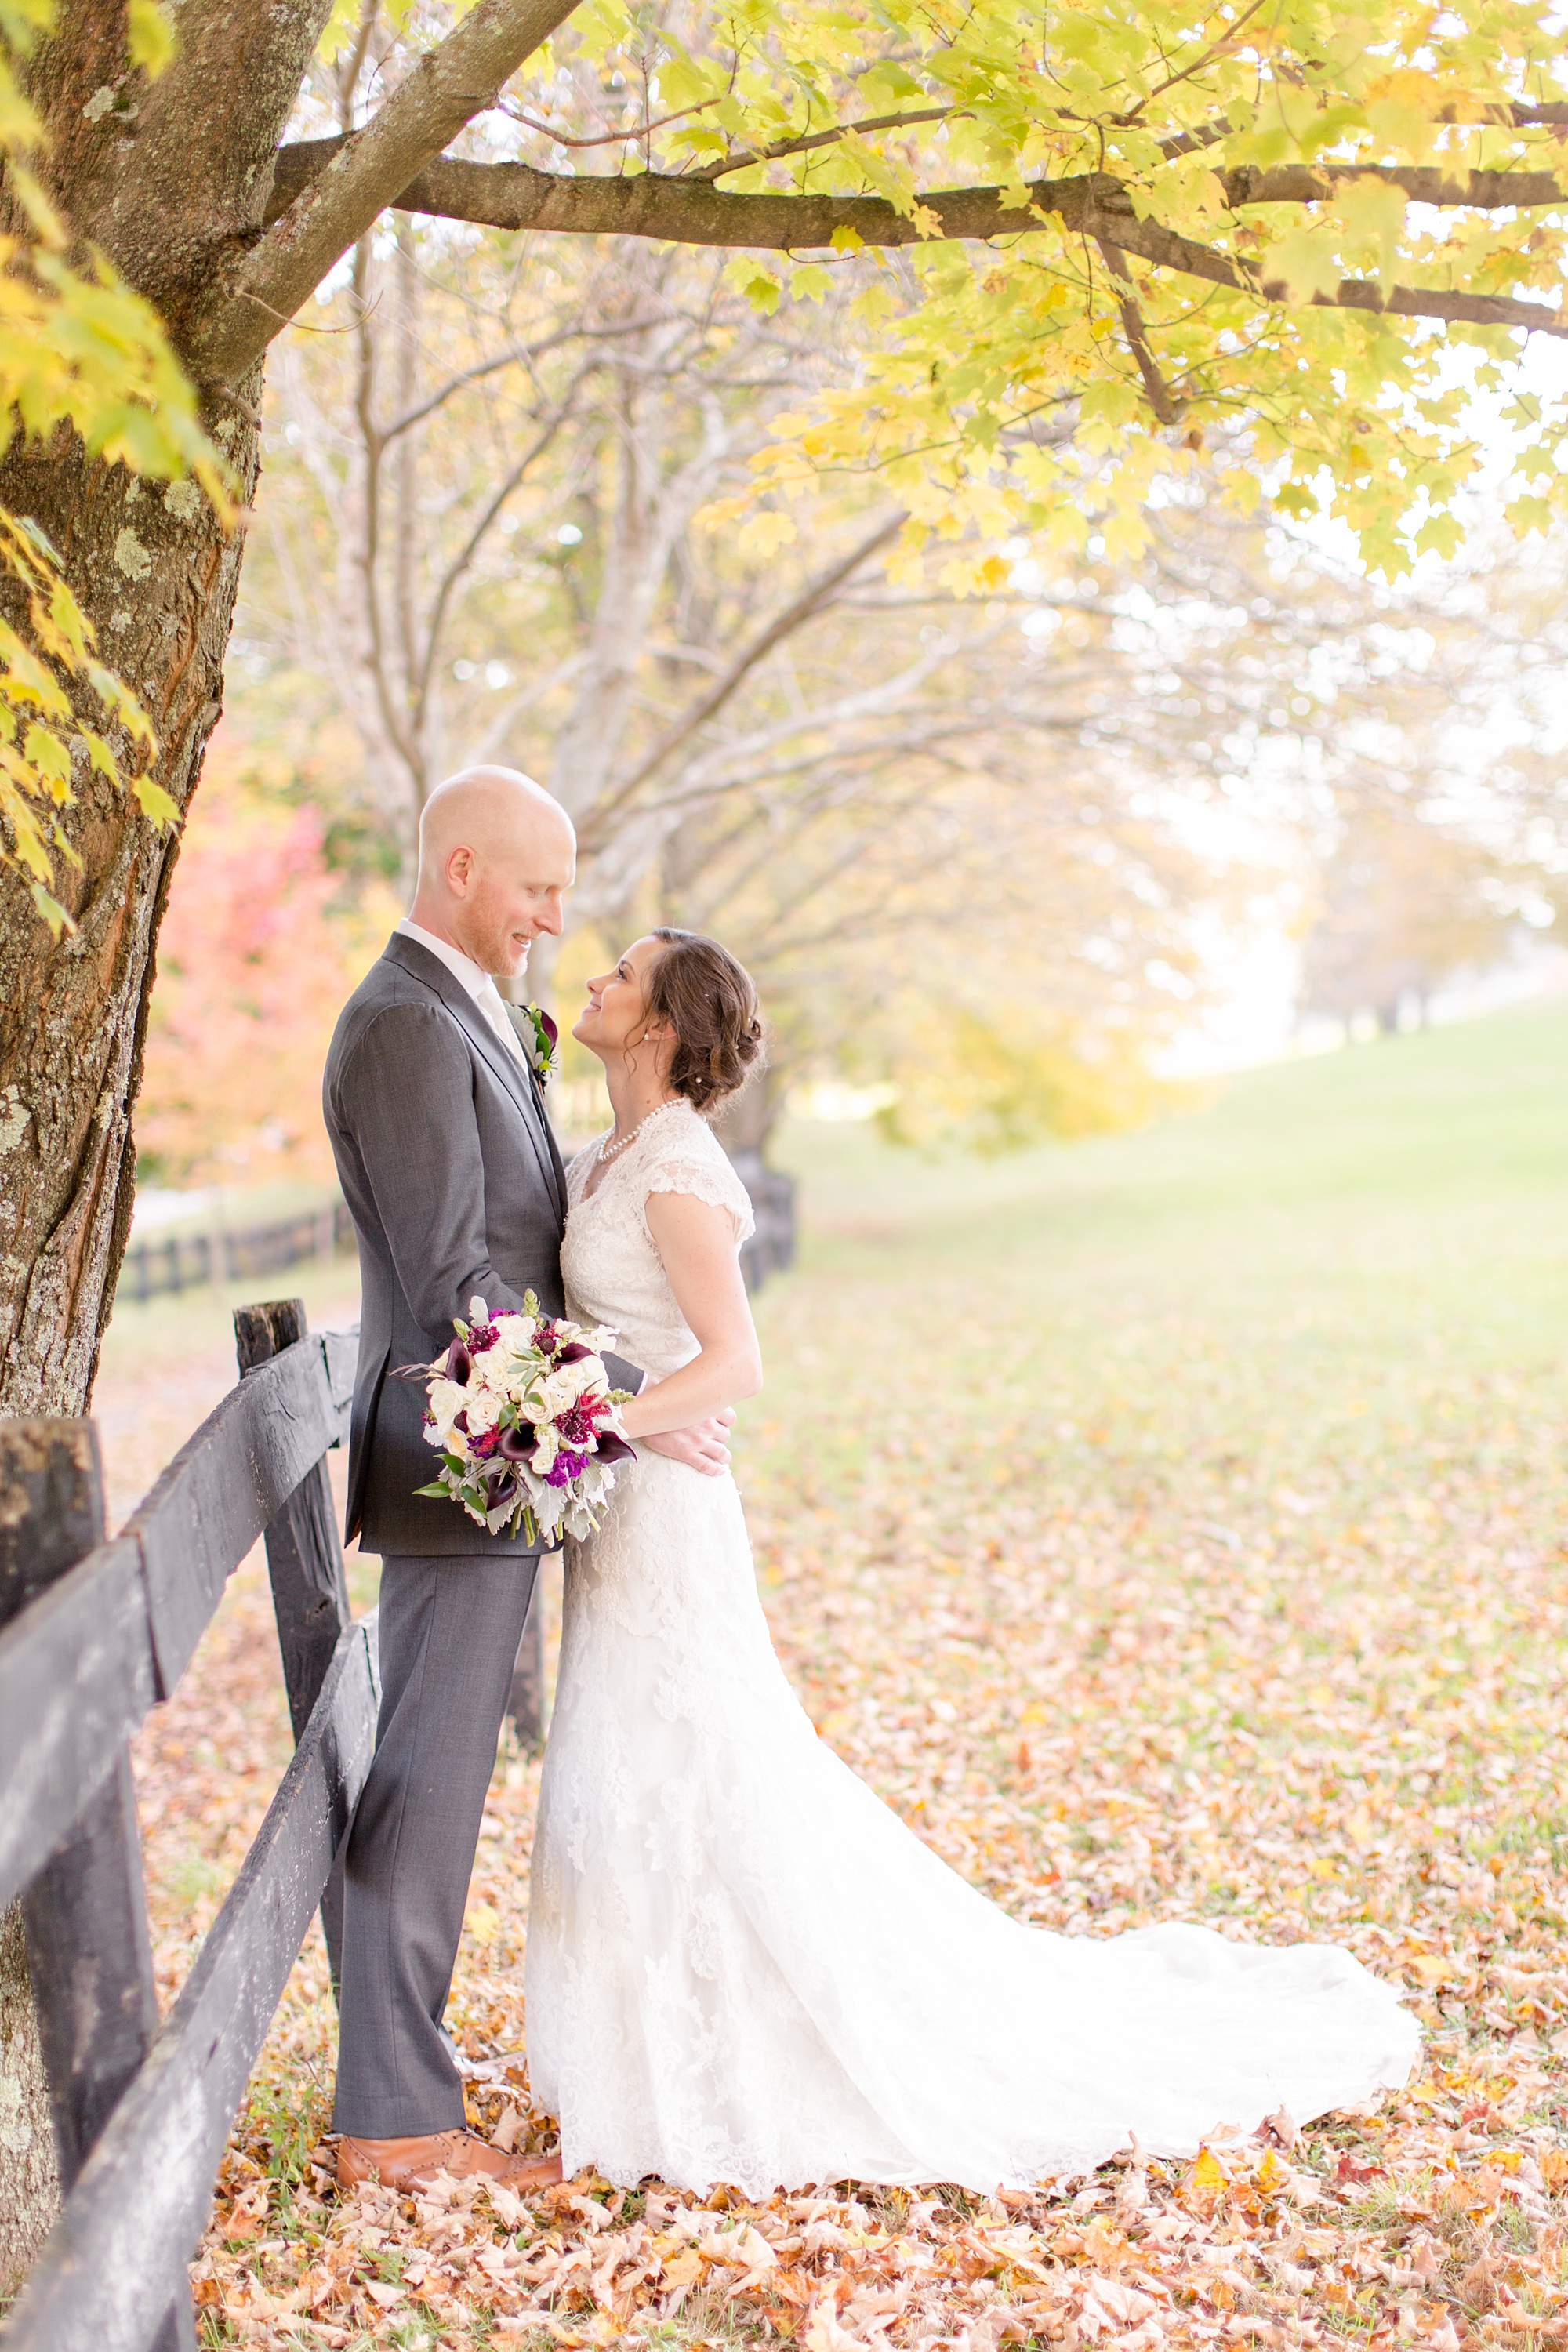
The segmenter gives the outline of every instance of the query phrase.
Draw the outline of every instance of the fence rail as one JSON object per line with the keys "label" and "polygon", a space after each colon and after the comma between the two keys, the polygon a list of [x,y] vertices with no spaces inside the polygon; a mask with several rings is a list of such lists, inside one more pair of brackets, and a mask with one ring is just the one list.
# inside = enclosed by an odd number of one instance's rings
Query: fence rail
{"label": "fence rail", "polygon": [[[101,1467],[90,1421],[0,1421],[0,1908],[20,1898],[65,2203],[4,2329],[5,2352],[195,2352],[186,2264],[198,2247],[232,2118],[315,1910],[320,1907],[335,1982],[341,1948],[341,1844],[372,1759],[378,1696],[374,1617],[353,1623],[325,1455],[346,1438],[358,1335],[306,1334],[303,1304],[291,1299],[236,1312],[240,1381],[182,1449],[118,1537],[106,1541]],[[159,2021],[129,1743],[150,1710],[176,1688],[234,1571],[263,1533],[296,1748],[264,1823],[166,2021]],[[757,1216],[745,1271],[751,1288],[794,1256],[794,1186],[742,1165]],[[229,1275],[301,1244],[307,1255],[336,1246],[347,1212],[339,1208],[222,1239]],[[172,1236],[127,1255],[133,1297],[214,1276],[184,1253],[219,1236]],[[537,1623],[512,1693],[521,1728],[537,1730]],[[162,1252],[168,1280],[156,1280],[150,1258]]]}
{"label": "fence rail", "polygon": [[205,1285],[274,1274],[311,1259],[329,1264],[338,1251],[353,1245],[353,1229],[347,1205],[340,1200],[283,1220],[233,1229],[221,1225],[132,1241],[126,1248],[116,1295],[139,1301]]}
{"label": "fence rail", "polygon": [[[269,1276],[313,1259],[324,1265],[354,1244],[353,1227],[347,1205],[341,1201],[279,1221],[235,1229],[221,1225],[132,1241],[125,1253],[116,1295],[137,1301],[210,1284]],[[756,1290],[770,1273],[793,1264],[795,1243],[795,1183],[792,1177],[763,1170],[758,1153],[737,1154],[736,1164],[752,1199],[757,1231],[742,1248],[742,1262],[748,1289]]]}
{"label": "fence rail", "polygon": [[[231,2119],[309,1925],[320,1905],[335,1976],[341,1916],[333,1862],[370,1762],[377,1704],[374,1618],[352,1623],[324,1454],[345,1437],[358,1342],[354,1334],[306,1335],[300,1301],[241,1309],[236,1318],[241,1380],[172,1463],[119,1538],[104,1542],[101,1475],[95,1433],[88,1421],[0,1422],[0,1904],[20,1895],[66,2203],[5,2329],[5,2352],[191,2352],[195,2332],[184,2268],[199,2243]],[[169,2018],[158,2028],[128,1741],[151,1707],[175,1688],[232,1573],[263,1531],[297,1749],[258,1835]]]}
{"label": "fence rail", "polygon": [[764,1170],[758,1154],[736,1154],[736,1165],[750,1195],[756,1230],[742,1250],[742,1265],[747,1288],[754,1293],[772,1272],[787,1270],[794,1263],[795,1245],[795,1181],[789,1175]]}

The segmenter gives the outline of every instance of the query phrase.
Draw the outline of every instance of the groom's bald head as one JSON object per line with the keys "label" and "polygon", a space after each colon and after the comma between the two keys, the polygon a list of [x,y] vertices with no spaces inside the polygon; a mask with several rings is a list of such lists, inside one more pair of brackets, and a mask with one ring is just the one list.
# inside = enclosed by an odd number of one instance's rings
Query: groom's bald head
{"label": "groom's bald head", "polygon": [[493,765],[476,765],[458,772],[437,786],[426,803],[419,823],[420,881],[440,870],[453,850],[465,845],[481,856],[516,846],[521,839],[535,837],[568,845],[574,859],[574,833],[564,810],[542,786],[521,772]]}
{"label": "groom's bald head", "polygon": [[459,772],[438,785],[426,803],[419,826],[419,873],[412,919],[458,947],[489,973],[512,976],[523,970],[531,940],[542,932],[559,934],[563,926],[563,898],[575,877],[575,833],[564,810],[542,786],[519,771],[480,764]]}

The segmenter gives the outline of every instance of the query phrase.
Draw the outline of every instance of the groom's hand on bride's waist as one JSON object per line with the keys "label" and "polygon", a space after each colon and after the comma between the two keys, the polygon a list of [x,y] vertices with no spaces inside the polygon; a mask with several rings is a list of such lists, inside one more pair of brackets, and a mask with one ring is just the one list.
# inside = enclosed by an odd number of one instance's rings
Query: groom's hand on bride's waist
{"label": "groom's hand on bride's waist", "polygon": [[639,1449],[650,1449],[711,1476],[721,1475],[730,1466],[731,1455],[727,1439],[736,1417],[733,1410],[726,1406],[716,1415],[684,1428],[638,1438],[636,1443]]}

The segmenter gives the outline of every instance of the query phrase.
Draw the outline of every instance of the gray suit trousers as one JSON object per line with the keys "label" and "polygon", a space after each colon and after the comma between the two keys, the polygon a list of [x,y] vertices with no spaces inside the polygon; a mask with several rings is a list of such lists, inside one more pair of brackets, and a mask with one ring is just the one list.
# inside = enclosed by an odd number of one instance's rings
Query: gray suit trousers
{"label": "gray suit trousers", "polygon": [[461,2127],[465,2120],[461,2081],[442,2042],[440,2028],[459,1938],[480,1823],[515,1659],[538,1570],[532,1556],[388,1557],[383,1560],[379,1624],[382,1689],[377,1745],[346,1846],[343,1965],[334,2127],[359,2137],[391,2138]]}

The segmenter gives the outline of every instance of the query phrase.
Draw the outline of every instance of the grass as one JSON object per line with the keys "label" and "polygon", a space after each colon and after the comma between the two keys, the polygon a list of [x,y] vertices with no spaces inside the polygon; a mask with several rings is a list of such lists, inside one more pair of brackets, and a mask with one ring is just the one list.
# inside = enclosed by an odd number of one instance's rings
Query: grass
{"label": "grass", "polygon": [[[1467,2343],[1559,2341],[1568,2289],[1568,1816],[1563,1799],[1568,1661],[1568,1483],[1564,1465],[1568,1004],[1548,1003],[1247,1076],[1159,1128],[989,1163],[896,1155],[863,1129],[786,1129],[778,1156],[802,1176],[802,1260],[758,1300],[769,1382],[742,1417],[736,1455],[775,1641],[823,1732],[941,1854],[1023,1918],[1087,1935],[1180,1916],[1268,1941],[1329,1937],[1401,1982],[1429,2033],[1422,2077],[1374,2115],[1325,2118],[1287,2152],[1219,2147],[1219,2171],[1152,2166],[1143,2205],[1118,2171],[1005,2210],[982,2199],[820,2200],[847,2242],[837,2255],[790,2254],[795,2294],[741,2297],[710,2256],[698,2287],[671,2291],[661,2265],[691,2265],[690,2235],[742,2218],[723,2194],[666,2212],[641,2284],[591,2291],[573,2250],[645,2225],[589,2180],[526,2220],[531,2284],[484,2284],[478,2255],[512,2240],[487,2209],[339,2205],[312,2187],[304,2143],[325,2116],[332,2015],[313,1950],[290,1990],[235,2142],[201,2278],[210,2341],[294,2342],[284,2302],[314,2313],[315,2341],[720,2344],[794,2335],[808,2351],[1095,2338],[1118,2279],[1142,2298],[1126,2343]],[[475,2054],[516,2049],[536,1763],[507,1749],[494,1784],[449,2020]],[[474,2104],[482,2123],[517,2105],[529,2146],[549,2139],[518,2066]],[[367,2286],[418,2252],[420,2305],[377,2317]],[[782,2243],[802,2216],[781,2206],[752,2217]],[[1023,2231],[1034,2269],[1009,2270],[1008,2232]],[[265,2222],[283,2251],[244,2255]]]}

